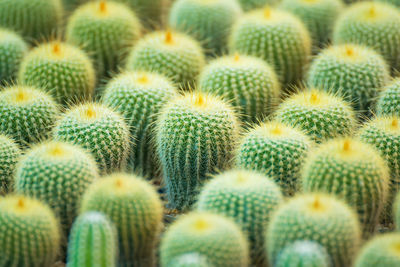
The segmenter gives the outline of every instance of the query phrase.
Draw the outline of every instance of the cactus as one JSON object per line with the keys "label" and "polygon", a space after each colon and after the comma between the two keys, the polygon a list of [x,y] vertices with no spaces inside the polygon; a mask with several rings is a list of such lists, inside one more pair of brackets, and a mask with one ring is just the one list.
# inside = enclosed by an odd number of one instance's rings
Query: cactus
{"label": "cactus", "polygon": [[0,195],[7,193],[11,187],[11,182],[12,184],[15,169],[21,155],[21,151],[18,145],[10,138],[4,135],[0,134]]}
{"label": "cactus", "polygon": [[119,240],[119,266],[123,267],[134,266],[154,266],[154,251],[156,242],[162,226],[162,204],[154,188],[145,181],[136,176],[122,173],[115,173],[105,177],[90,186],[84,196],[81,206],[81,212],[94,211],[98,211],[103,213],[108,216],[115,225],[117,229]]}
{"label": "cactus", "polygon": [[278,186],[267,177],[252,171],[236,170],[232,170],[216,176],[208,183],[203,188],[196,204],[198,211],[204,211],[222,215],[233,219],[242,229],[244,234],[248,237],[250,248],[252,263],[256,266],[266,266],[266,261],[264,253],[264,243],[263,234],[272,214],[283,201],[283,197]]}
{"label": "cactus", "polygon": [[169,26],[179,31],[186,32],[201,42],[206,50],[210,54],[221,54],[226,48],[229,34],[234,23],[241,14],[241,9],[240,5],[237,1],[227,0],[200,1],[198,0],[178,0],[173,3],[169,16]]}
{"label": "cactus", "polygon": [[302,78],[306,68],[305,67],[308,63],[311,51],[311,39],[307,30],[301,21],[293,15],[285,11],[276,10],[268,8],[253,11],[246,14],[235,23],[230,38],[230,51],[255,56],[263,59],[272,65],[283,83],[286,85],[298,82]]}
{"label": "cactus", "polygon": [[150,0],[152,1],[146,0],[116,0],[125,3],[131,7],[139,17],[145,26],[149,28],[154,28],[160,26],[162,14],[165,5],[168,0]]}
{"label": "cactus", "polygon": [[388,233],[376,237],[368,242],[363,248],[357,257],[355,267],[377,267],[375,266],[384,267],[389,267],[400,266],[400,233]]}
{"label": "cactus", "polygon": [[276,267],[331,267],[331,261],[330,257],[325,248],[318,243],[311,241],[295,241],[295,242],[285,247],[279,255],[277,260]]}
{"label": "cactus", "polygon": [[309,31],[311,35],[314,46],[318,47],[322,47],[330,42],[333,32],[334,24],[337,18],[341,12],[344,6],[341,0],[283,0],[279,6],[282,9],[292,13],[297,16],[302,20]]}
{"label": "cactus", "polygon": [[47,206],[36,200],[20,196],[9,195],[0,199],[0,241],[0,266],[49,267],[55,262],[59,250],[60,238],[58,223],[53,213]]}
{"label": "cactus", "polygon": [[336,195],[344,200],[358,212],[359,218],[362,225],[363,236],[367,237],[374,232],[378,222],[380,214],[386,201],[389,185],[389,171],[386,163],[372,145],[365,144],[355,139],[343,138],[338,138],[330,141],[318,147],[307,159],[302,172],[302,186],[304,192],[324,192]]}
{"label": "cactus", "polygon": [[198,253],[205,256],[212,266],[227,267],[247,267],[249,262],[248,255],[248,245],[245,237],[237,225],[230,220],[220,215],[205,213],[200,213],[191,213],[181,217],[168,228],[161,241],[160,256],[161,267],[171,266],[174,262],[176,257],[188,253]]}
{"label": "cactus", "polygon": [[0,132],[11,137],[20,144],[25,145],[29,143],[34,143],[47,138],[58,113],[58,109],[54,100],[46,93],[32,87],[22,86],[12,86],[4,89],[0,93]]}
{"label": "cactus", "polygon": [[268,115],[278,103],[280,94],[280,84],[274,70],[266,63],[262,60],[254,57],[243,56],[237,55],[223,57],[211,62],[201,73],[199,79],[199,89],[202,91],[216,94],[224,97],[227,101],[231,101],[232,105],[238,108],[242,116],[244,121],[254,122],[266,115]]}
{"label": "cactus", "polygon": [[297,129],[290,127],[278,122],[268,122],[256,126],[247,132],[241,140],[235,155],[236,161],[236,165],[243,168],[260,172],[274,179],[278,184],[286,196],[292,196],[298,189],[298,184],[300,177],[300,172],[308,152],[313,143],[306,134]]}
{"label": "cactus", "polygon": [[375,0],[375,1],[387,3],[391,4],[399,8],[400,6],[400,1],[396,0]]}
{"label": "cactus", "polygon": [[125,118],[127,123],[130,128],[132,147],[129,159],[129,168],[146,177],[153,177],[157,176],[158,165],[155,159],[156,155],[154,144],[151,140],[154,138],[153,133],[154,128],[153,125],[162,106],[166,104],[171,99],[177,95],[176,89],[168,79],[160,75],[146,72],[127,72],[119,75],[112,79],[107,85],[103,97],[102,102],[120,112]]}
{"label": "cactus", "polygon": [[98,172],[96,164],[92,156],[85,151],[80,147],[60,142],[52,141],[34,146],[28,150],[18,163],[15,174],[15,190],[18,194],[22,194],[36,198],[49,205],[60,220],[61,225],[65,233],[67,234],[77,214],[78,205],[83,194],[88,187],[98,176]]}
{"label": "cactus", "polygon": [[125,168],[129,150],[129,130],[122,116],[116,113],[104,105],[93,103],[87,103],[73,107],[68,111],[57,121],[53,131],[53,138],[56,140],[77,144],[92,152],[102,174],[122,170]]}
{"label": "cactus", "polygon": [[395,79],[385,87],[384,87],[382,91],[379,95],[376,107],[377,114],[383,116],[387,115],[391,115],[400,116],[400,79]]}
{"label": "cactus", "polygon": [[267,253],[271,266],[275,263],[283,249],[294,242],[300,240],[314,241],[324,247],[330,255],[334,267],[350,267],[354,256],[357,251],[361,240],[358,220],[356,215],[351,208],[341,201],[332,196],[312,193],[313,194],[301,195],[291,199],[280,207],[273,216],[269,224],[266,234]]}
{"label": "cactus", "polygon": [[388,4],[376,2],[363,2],[354,4],[341,14],[337,21],[335,26],[333,39],[335,44],[353,43],[365,45],[371,47],[381,54],[385,58],[392,68],[396,69],[400,69],[400,62],[398,59],[400,56],[400,11]]}
{"label": "cactus", "polygon": [[239,0],[239,2],[241,6],[244,11],[249,11],[253,9],[256,9],[261,8],[268,5],[274,6],[280,2],[280,0]]}
{"label": "cactus", "polygon": [[276,121],[277,120],[292,126],[298,127],[303,130],[315,141],[319,143],[333,138],[350,134],[355,128],[357,123],[355,114],[351,106],[341,98],[327,92],[319,91],[311,89],[292,95],[281,104],[275,114]]}
{"label": "cactus", "polygon": [[127,53],[139,37],[141,33],[141,25],[135,14],[125,4],[102,0],[100,1],[93,1],[85,4],[76,9],[67,22],[66,37],[67,41],[76,45],[80,46],[92,56],[98,77],[108,76],[112,72],[117,71]]}
{"label": "cactus", "polygon": [[6,84],[12,82],[16,77],[22,60],[28,50],[28,46],[22,38],[22,37],[14,32],[4,28],[0,28],[0,84]]}
{"label": "cactus", "polygon": [[185,253],[187,254],[180,255],[170,261],[170,264],[166,265],[166,267],[213,267],[213,265],[209,263],[209,262],[205,256],[197,253]]}
{"label": "cactus", "polygon": [[55,99],[62,104],[74,102],[77,100],[90,100],[93,94],[95,83],[95,72],[92,64],[89,58],[79,49],[68,44],[57,41],[43,44],[30,51],[21,64],[19,75],[19,81],[22,83],[43,88],[52,93]]}
{"label": "cactus", "polygon": [[382,87],[387,84],[390,78],[390,70],[383,58],[378,53],[371,49],[363,46],[347,44],[343,45],[333,46],[321,52],[311,65],[308,75],[308,82],[309,86],[319,88],[341,95],[347,100],[352,103],[355,110],[362,112],[366,114],[372,106]]}
{"label": "cactus", "polygon": [[78,216],[72,228],[68,246],[67,267],[116,267],[117,259],[117,253],[118,249],[117,244],[117,235],[115,227],[109,219],[101,213],[97,212],[88,212]]}
{"label": "cactus", "polygon": [[57,33],[58,28],[61,24],[63,15],[63,9],[61,0],[0,0],[0,26],[2,27],[9,28],[19,33],[27,40],[31,42],[47,39],[53,34]]}
{"label": "cactus", "polygon": [[169,78],[181,87],[185,88],[192,87],[205,63],[205,59],[202,48],[199,43],[190,37],[180,33],[168,31],[152,32],[140,40],[132,50],[127,60],[126,68],[129,70],[137,70],[155,72],[164,75]]}
{"label": "cactus", "polygon": [[162,165],[169,203],[173,209],[183,210],[189,207],[194,201],[200,187],[210,174],[226,169],[232,156],[239,129],[235,113],[226,103],[213,96],[201,93],[195,93],[185,95],[177,98],[162,109],[157,123],[156,136],[157,151]]}
{"label": "cactus", "polygon": [[397,231],[400,231],[400,192],[398,192],[397,195],[394,200],[393,205],[393,215],[395,226]]}

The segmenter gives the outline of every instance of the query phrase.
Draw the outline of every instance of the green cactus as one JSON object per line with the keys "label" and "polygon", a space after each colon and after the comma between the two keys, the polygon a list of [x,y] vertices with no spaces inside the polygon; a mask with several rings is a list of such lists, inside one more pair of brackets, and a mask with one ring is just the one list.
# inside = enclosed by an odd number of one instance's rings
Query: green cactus
{"label": "green cactus", "polygon": [[162,204],[155,190],[145,181],[136,176],[121,173],[117,173],[110,176],[105,177],[93,184],[86,192],[82,201],[81,212],[92,211],[97,211],[102,212],[109,217],[115,225],[117,229],[119,241],[119,267],[139,266],[148,267],[154,265],[154,257],[155,243],[160,233],[162,222]]}
{"label": "green cactus", "polygon": [[115,227],[109,219],[101,213],[91,211],[78,216],[71,230],[71,234],[69,238],[67,262],[67,267],[116,267],[117,259],[117,253],[118,249],[117,244],[117,235]]}
{"label": "green cactus", "polygon": [[199,43],[190,37],[180,33],[168,31],[162,31],[158,32],[152,32],[139,41],[132,50],[127,60],[126,68],[129,70],[137,70],[155,72],[164,75],[169,78],[181,87],[186,89],[193,86],[200,72],[205,64],[205,59],[202,48]]}
{"label": "green cactus", "polygon": [[302,171],[302,186],[304,192],[324,192],[333,194],[344,200],[358,212],[359,218],[362,226],[363,236],[367,237],[374,232],[379,221],[379,217],[387,198],[389,186],[389,171],[386,163],[377,150],[371,145],[363,143],[355,139],[341,138],[332,140],[321,145],[309,155]]}
{"label": "green cactus", "polygon": [[400,6],[400,1],[398,0],[376,0],[374,1],[382,2],[386,3],[391,4],[399,8]]}
{"label": "green cactus", "polygon": [[315,141],[319,143],[333,138],[350,134],[355,128],[357,123],[355,113],[351,106],[341,98],[327,92],[306,89],[306,90],[293,95],[288,98],[280,105],[275,113],[275,119],[282,122],[295,127],[298,127],[304,131]]}
{"label": "green cactus", "polygon": [[58,222],[50,209],[37,200],[19,196],[10,195],[5,197],[0,198],[0,241],[0,266],[37,267],[51,267],[54,263],[59,252],[60,238]]}
{"label": "green cactus", "polygon": [[92,152],[96,160],[102,174],[122,170],[126,167],[126,163],[129,152],[129,130],[122,116],[116,113],[104,105],[93,103],[87,103],[73,107],[68,111],[57,121],[53,131],[53,138],[56,140],[77,144]]}
{"label": "green cactus", "polygon": [[391,66],[393,69],[400,69],[400,62],[398,59],[400,56],[400,11],[391,5],[383,3],[368,1],[354,4],[341,14],[337,21],[335,26],[333,39],[335,44],[355,43],[368,46],[374,49],[382,55]]}
{"label": "green cactus", "polygon": [[279,255],[275,267],[331,267],[331,261],[330,257],[325,248],[318,243],[311,241],[296,241],[291,244],[288,244],[282,251]]}
{"label": "green cactus", "polygon": [[15,169],[21,155],[21,151],[18,145],[10,138],[4,135],[0,134],[0,195],[7,193],[11,187],[11,183],[13,182],[13,178]]}
{"label": "green cactus", "polygon": [[381,93],[379,94],[378,99],[376,106],[376,110],[378,115],[384,116],[387,115],[391,115],[400,116],[400,79],[395,79],[385,87],[383,89]]}
{"label": "green cactus", "polygon": [[165,266],[168,267],[213,267],[213,265],[209,263],[206,256],[202,255],[198,253],[185,253],[187,254],[180,255],[171,260],[169,264]]}
{"label": "green cactus", "polygon": [[300,20],[293,15],[285,11],[272,9],[268,8],[253,11],[246,14],[236,22],[231,34],[230,41],[230,51],[255,56],[263,59],[273,66],[283,84],[287,85],[298,82],[302,78],[309,60],[311,52],[311,40],[308,31]]}
{"label": "green cactus", "polygon": [[30,143],[34,143],[47,138],[58,114],[58,109],[54,100],[46,93],[32,87],[22,86],[12,86],[4,89],[0,93],[0,132],[14,138],[19,144],[26,145]]}
{"label": "green cactus", "polygon": [[357,251],[361,241],[359,225],[357,216],[354,212],[348,205],[332,196],[312,193],[313,194],[301,195],[291,199],[280,207],[273,216],[269,224],[266,234],[267,253],[271,266],[276,262],[282,250],[289,245],[298,240],[305,240],[314,241],[324,247],[330,255],[334,267],[350,267],[354,256]]}
{"label": "green cactus", "polygon": [[98,77],[102,77],[107,76],[111,73],[117,71],[130,48],[134,45],[141,33],[141,24],[135,14],[125,4],[102,0],[89,2],[77,8],[68,20],[66,31],[66,38],[68,42],[80,46],[93,58]]}
{"label": "green cactus", "polygon": [[84,100],[90,100],[93,94],[95,83],[95,72],[92,64],[90,60],[82,50],[68,44],[56,41],[40,45],[29,52],[22,62],[19,72],[19,82],[30,85],[44,88],[51,93],[57,101],[63,104]]}
{"label": "green cactus", "polygon": [[274,6],[280,2],[280,0],[238,0],[241,6],[244,11],[249,11],[249,10],[261,8],[268,5]]}
{"label": "green cactus", "polygon": [[397,195],[394,200],[393,205],[393,216],[395,225],[398,232],[400,231],[400,192],[398,192]]}
{"label": "green cactus", "polygon": [[158,28],[160,25],[163,11],[167,0],[150,0],[152,1],[146,0],[115,0],[118,2],[122,2],[126,4],[132,8],[141,20],[144,25],[148,28]]}
{"label": "green cactus", "polygon": [[172,5],[169,16],[169,26],[176,30],[188,33],[202,43],[208,54],[220,54],[226,50],[229,34],[234,23],[241,14],[241,9],[240,5],[237,1],[227,0],[214,0],[210,1],[188,0],[176,0]]}
{"label": "green cactus", "polygon": [[389,267],[400,266],[400,233],[388,233],[376,237],[368,242],[362,249],[357,257],[354,267]]}
{"label": "green cactus", "polygon": [[61,0],[0,0],[0,26],[11,29],[22,35],[22,37],[31,42],[38,41],[49,38],[53,35],[57,33],[58,28],[61,24],[63,16],[63,9]]}
{"label": "green cactus", "polygon": [[309,86],[319,88],[343,96],[347,101],[352,102],[355,109],[366,114],[372,107],[382,87],[388,83],[390,79],[390,70],[383,58],[378,53],[371,49],[363,46],[348,44],[343,45],[333,46],[322,51],[312,63],[308,75],[308,82]]}
{"label": "green cactus", "polygon": [[78,205],[83,194],[88,187],[98,176],[98,172],[96,164],[91,155],[78,146],[71,145],[66,143],[51,141],[34,146],[28,150],[18,163],[15,174],[15,191],[19,194],[30,196],[40,200],[50,206],[59,219],[64,232],[67,234],[77,214]]}
{"label": "green cactus", "polygon": [[310,148],[312,147],[313,143],[306,134],[297,129],[290,127],[278,122],[268,122],[256,126],[245,134],[241,140],[235,155],[236,161],[236,165],[243,168],[260,172],[274,179],[278,184],[286,196],[292,196],[298,189],[298,185],[300,177],[300,171]]}
{"label": "green cactus", "polygon": [[209,176],[217,171],[221,171],[229,167],[239,129],[236,116],[230,106],[216,97],[201,93],[183,95],[175,99],[162,110],[157,123],[156,138],[157,149],[164,175],[170,207],[180,210],[185,210],[194,202],[199,189],[202,184]]}
{"label": "green cactus", "polygon": [[266,176],[257,173],[253,171],[236,170],[232,170],[216,176],[208,183],[203,188],[196,204],[198,211],[205,211],[225,216],[233,219],[242,229],[249,241],[252,263],[256,266],[266,266],[266,261],[264,253],[264,240],[263,235],[272,214],[283,201],[283,196],[278,186]]}
{"label": "green cactus", "polygon": [[163,76],[147,72],[127,72],[119,75],[112,79],[107,85],[103,97],[102,102],[120,112],[125,118],[130,129],[132,147],[128,161],[129,168],[143,176],[153,178],[157,175],[158,165],[155,159],[156,155],[153,139],[154,123],[161,108],[164,105],[171,99],[177,96],[177,90],[171,82]]}
{"label": "green cactus", "polygon": [[341,0],[284,0],[280,3],[279,7],[297,16],[302,20],[309,31],[313,41],[313,45],[317,47],[322,47],[330,42],[333,32],[334,24],[337,18],[343,9],[344,6]]}
{"label": "green cactus", "polygon": [[220,215],[204,213],[191,213],[181,217],[168,228],[161,241],[160,254],[160,259],[161,267],[171,266],[174,262],[176,257],[188,253],[198,253],[205,256],[212,266],[227,267],[245,267],[249,265],[248,252],[248,244],[245,237],[237,225],[230,220]]}
{"label": "green cactus", "polygon": [[20,67],[21,62],[28,50],[28,46],[23,39],[19,35],[14,32],[4,28],[0,28],[0,84],[6,84],[12,82],[17,76],[18,71]]}
{"label": "green cactus", "polygon": [[207,66],[203,70],[200,75],[198,84],[201,91],[207,92],[219,95],[231,102],[233,106],[237,107],[242,115],[244,121],[254,122],[263,117],[269,114],[278,103],[280,94],[280,84],[274,70],[266,63],[262,60],[254,57],[243,56],[237,55],[223,57],[213,61]]}

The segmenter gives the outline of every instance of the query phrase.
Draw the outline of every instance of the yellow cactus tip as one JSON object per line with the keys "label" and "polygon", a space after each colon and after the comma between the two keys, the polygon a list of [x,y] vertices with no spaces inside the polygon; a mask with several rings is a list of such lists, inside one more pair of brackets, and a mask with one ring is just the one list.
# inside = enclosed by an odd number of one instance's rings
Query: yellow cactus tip
{"label": "yellow cactus tip", "polygon": [[96,117],[96,111],[92,108],[94,107],[89,106],[85,111],[85,116],[90,119],[92,119]]}
{"label": "yellow cactus tip", "polygon": [[16,97],[16,101],[18,102],[22,102],[26,100],[27,100],[28,96],[24,91],[21,90],[17,92]]}
{"label": "yellow cactus tip", "polygon": [[326,210],[325,209],[325,207],[321,201],[319,196],[316,196],[311,204],[311,210],[314,211],[318,212]]}
{"label": "yellow cactus tip", "polygon": [[393,244],[393,248],[396,253],[399,254],[400,254],[400,242],[397,242]]}
{"label": "yellow cactus tip", "polygon": [[194,229],[200,231],[207,230],[211,225],[204,219],[200,218],[199,220],[198,218],[194,224]]}
{"label": "yellow cactus tip", "polygon": [[122,179],[118,179],[120,178],[116,179],[116,180],[115,184],[117,188],[122,188],[123,184]]}
{"label": "yellow cactus tip", "polygon": [[376,9],[374,5],[370,7],[368,11],[368,17],[372,18],[376,16]]}
{"label": "yellow cactus tip", "polygon": [[349,151],[350,149],[350,144],[351,146],[350,140],[346,139],[343,143],[343,151]]}
{"label": "yellow cactus tip", "polygon": [[53,54],[58,55],[60,55],[61,52],[61,48],[59,43],[57,42],[53,44],[52,49]]}
{"label": "yellow cactus tip", "polygon": [[272,134],[275,135],[281,135],[282,133],[282,127],[281,129],[280,125],[274,125],[274,126],[271,131]]}
{"label": "yellow cactus tip", "polygon": [[311,91],[310,99],[310,103],[315,104],[317,104],[319,102],[319,98],[317,92],[313,91],[312,93]]}
{"label": "yellow cactus tip", "polygon": [[193,102],[195,106],[200,107],[204,106],[206,101],[205,102],[205,97],[201,94],[197,94],[199,95],[194,95],[194,97]]}
{"label": "yellow cactus tip", "polygon": [[17,208],[23,209],[25,206],[25,201],[22,197],[18,199],[17,204]]}
{"label": "yellow cactus tip", "polygon": [[396,129],[397,127],[398,129],[398,125],[399,123],[397,118],[393,118],[391,124],[392,128]]}
{"label": "yellow cactus tip", "polygon": [[106,13],[107,11],[107,4],[105,0],[101,0],[103,1],[100,1],[99,5],[99,9],[101,13]]}
{"label": "yellow cactus tip", "polygon": [[237,53],[235,53],[234,57],[234,61],[237,62],[240,60],[240,55]]}
{"label": "yellow cactus tip", "polygon": [[138,83],[141,84],[147,84],[149,81],[149,79],[147,75],[146,74],[142,74],[137,80]]}
{"label": "yellow cactus tip", "polygon": [[264,17],[268,19],[271,17],[271,8],[269,7],[265,7],[264,10]]}
{"label": "yellow cactus tip", "polygon": [[172,33],[169,29],[167,32],[166,30],[165,37],[165,43],[170,44],[174,43],[173,42],[173,38]]}
{"label": "yellow cactus tip", "polygon": [[50,155],[55,156],[60,156],[64,155],[64,150],[60,144],[55,144],[54,146],[50,148],[49,153]]}
{"label": "yellow cactus tip", "polygon": [[346,46],[345,51],[345,55],[349,57],[355,56],[354,55],[354,48],[350,46]]}
{"label": "yellow cactus tip", "polygon": [[247,176],[243,173],[239,173],[236,178],[236,182],[239,183],[243,183],[247,181],[248,180]]}

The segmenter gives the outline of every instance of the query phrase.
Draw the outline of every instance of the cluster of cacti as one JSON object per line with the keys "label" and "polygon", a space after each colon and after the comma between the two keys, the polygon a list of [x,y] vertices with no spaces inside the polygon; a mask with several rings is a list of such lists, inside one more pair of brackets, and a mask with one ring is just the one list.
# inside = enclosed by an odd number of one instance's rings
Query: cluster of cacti
{"label": "cluster of cacti", "polygon": [[200,72],[205,64],[205,58],[200,44],[190,37],[181,33],[169,31],[164,31],[154,32],[147,35],[136,44],[130,53],[126,65],[126,69],[130,70],[155,72],[166,76],[183,88],[189,88],[193,86]]}
{"label": "cluster of cacti", "polygon": [[162,109],[156,131],[156,139],[157,149],[164,175],[170,207],[182,210],[188,208],[194,201],[201,185],[211,174],[228,168],[233,152],[239,129],[236,115],[230,106],[217,97],[201,93],[188,93],[183,96],[177,97]]}
{"label": "cluster of cacti", "polygon": [[14,172],[16,168],[17,163],[21,155],[21,151],[18,145],[10,138],[4,135],[0,134],[0,195],[1,195],[11,190],[13,179]]}
{"label": "cluster of cacti", "polygon": [[199,90],[219,95],[224,98],[237,108],[245,121],[255,122],[257,119],[261,119],[265,116],[271,113],[278,103],[280,95],[280,84],[274,70],[266,63],[262,60],[254,57],[244,56],[237,54],[236,55],[223,57],[215,60],[205,67],[200,75],[198,84]]}
{"label": "cluster of cacti", "polygon": [[251,259],[254,265],[265,265],[264,244],[263,234],[272,214],[275,210],[283,201],[283,197],[278,186],[267,177],[252,171],[236,170],[232,170],[214,177],[209,183],[204,186],[199,196],[196,204],[197,210],[210,212],[232,218],[242,229],[248,238],[250,247]]}
{"label": "cluster of cacti", "polygon": [[376,104],[376,108],[377,114],[383,116],[387,115],[391,115],[400,116],[400,80],[396,79],[393,81],[385,87],[383,89],[381,93],[380,93]]}
{"label": "cluster of cacti", "polygon": [[140,174],[147,177],[154,177],[157,173],[157,160],[155,160],[156,154],[153,139],[154,123],[161,108],[171,99],[177,96],[177,91],[173,84],[166,78],[158,74],[147,72],[125,72],[112,79],[107,85],[102,100],[103,103],[113,108],[124,116],[129,127],[132,141],[132,146],[128,162],[130,168]]}
{"label": "cluster of cacti", "polygon": [[279,255],[276,263],[276,267],[331,267],[331,260],[329,255],[325,248],[318,243],[313,241],[295,241],[285,247]]}

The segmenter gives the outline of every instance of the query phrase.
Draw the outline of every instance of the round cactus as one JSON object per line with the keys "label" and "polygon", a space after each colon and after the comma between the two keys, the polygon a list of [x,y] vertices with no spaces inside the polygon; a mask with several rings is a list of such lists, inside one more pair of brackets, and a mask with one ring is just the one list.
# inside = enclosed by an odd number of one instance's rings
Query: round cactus
{"label": "round cactus", "polygon": [[36,200],[20,196],[10,195],[0,199],[0,241],[0,266],[18,266],[41,267],[48,267],[54,264],[59,250],[60,238],[58,222],[51,210],[40,202]]}
{"label": "round cactus", "polygon": [[279,208],[274,215],[268,227],[266,234],[268,257],[271,265],[273,267],[283,249],[294,242],[300,240],[305,240],[314,241],[324,247],[331,257],[332,261],[334,267],[350,267],[354,256],[357,251],[361,240],[358,220],[356,215],[351,208],[344,203],[331,196],[320,194],[307,194],[293,198]]}
{"label": "round cactus", "polygon": [[253,11],[246,14],[235,23],[230,39],[230,51],[251,55],[264,59],[274,67],[283,84],[289,84],[298,82],[302,78],[311,53],[311,39],[307,30],[301,21],[293,15],[285,11],[276,10],[268,8]]}
{"label": "round cactus", "polygon": [[234,23],[241,14],[241,9],[240,5],[237,1],[227,0],[199,1],[200,0],[178,0],[173,3],[169,16],[169,26],[179,31],[187,32],[202,43],[209,54],[221,54],[226,48],[229,34]]}
{"label": "round cactus", "polygon": [[383,89],[378,98],[377,105],[376,103],[376,108],[377,114],[382,116],[387,115],[391,115],[400,116],[400,79],[395,79],[394,81],[389,84],[385,87]]}
{"label": "round cactus", "polygon": [[135,176],[121,173],[117,173],[110,176],[105,177],[93,184],[86,192],[82,201],[81,212],[92,211],[98,211],[103,213],[108,216],[115,225],[117,229],[119,241],[119,249],[120,253],[118,266],[153,266],[155,245],[162,226],[162,204],[155,190],[145,181]]}
{"label": "round cactus", "polygon": [[52,98],[46,93],[32,87],[20,86],[14,86],[6,88],[0,92],[0,132],[14,138],[19,143],[25,145],[28,143],[33,143],[47,138],[58,114],[58,109],[56,104]]}
{"label": "round cactus", "polygon": [[114,112],[110,109],[100,104],[90,103],[74,106],[68,111],[57,121],[53,131],[53,138],[56,140],[77,144],[92,152],[97,162],[102,174],[122,170],[126,167],[126,162],[129,151],[129,130],[122,116]]}
{"label": "round cactus", "polygon": [[127,4],[132,8],[142,21],[144,25],[150,28],[154,28],[160,26],[162,13],[163,9],[166,4],[167,0],[150,0],[152,1],[146,0],[116,0],[119,2],[123,2]]}
{"label": "round cactus", "polygon": [[166,184],[169,203],[171,207],[181,210],[188,208],[194,201],[200,187],[210,174],[223,170],[229,167],[229,162],[232,157],[234,145],[238,135],[238,125],[236,116],[231,107],[219,99],[213,96],[200,93],[194,93],[179,97],[174,100],[162,110],[157,124],[156,139],[157,149],[163,170],[164,174],[164,180]]}
{"label": "round cactus", "polygon": [[400,266],[400,233],[390,233],[378,236],[368,242],[363,248],[357,258],[356,262],[354,266],[357,267],[377,267],[375,266],[384,267],[389,267]]}
{"label": "round cactus", "polygon": [[284,101],[278,108],[275,114],[276,120],[299,128],[303,130],[318,143],[340,136],[349,135],[355,128],[357,123],[355,113],[350,105],[341,98],[327,92],[312,90],[306,90],[293,95]]}
{"label": "round cactus", "polygon": [[376,2],[370,2],[368,1],[354,4],[345,11],[337,20],[334,32],[334,43],[337,44],[352,43],[365,45],[371,47],[381,54],[394,69],[400,69],[400,11],[387,4]]}
{"label": "round cactus", "polygon": [[266,63],[262,60],[254,57],[242,56],[237,54],[233,56],[228,56],[217,59],[209,64],[201,73],[199,79],[199,90],[223,96],[227,101],[231,101],[232,105],[238,108],[244,120],[254,122],[266,115],[268,115],[278,103],[280,94],[280,85],[274,70]]}
{"label": "round cactus", "polygon": [[152,178],[156,176],[158,166],[155,158],[156,152],[154,146],[153,126],[161,107],[171,99],[177,95],[177,90],[168,79],[160,75],[147,72],[127,72],[119,75],[112,79],[107,85],[102,99],[103,103],[113,108],[122,114],[125,118],[127,123],[130,128],[132,148],[130,153],[128,165],[133,170],[143,176]]}
{"label": "round cactus", "polygon": [[213,178],[202,190],[196,204],[197,210],[209,212],[226,216],[233,219],[242,229],[244,233],[248,238],[251,252],[251,260],[255,266],[266,266],[264,251],[264,241],[263,234],[272,214],[275,210],[283,201],[283,197],[278,186],[267,177],[252,171],[237,170],[233,170],[221,174]]}
{"label": "round cactus", "polygon": [[4,135],[0,134],[0,195],[8,192],[11,187],[11,182],[12,184],[15,169],[21,155],[21,151],[19,147],[13,140],[8,137]]}
{"label": "round cactus", "polygon": [[101,213],[91,211],[78,216],[71,230],[71,234],[69,238],[68,246],[67,267],[90,267],[94,266],[103,267],[116,267],[117,261],[117,253],[118,249],[117,244],[117,235],[115,227],[108,218]]}
{"label": "round cactus", "polygon": [[6,29],[0,28],[0,84],[11,83],[16,77],[22,60],[28,50],[28,47],[24,40],[17,34],[14,32]]}
{"label": "round cactus", "polygon": [[248,11],[254,9],[261,8],[267,5],[269,5],[274,6],[280,2],[280,0],[238,0],[241,6],[244,11]]}
{"label": "round cactus", "polygon": [[137,70],[155,72],[166,76],[182,87],[187,88],[193,86],[201,70],[205,64],[205,58],[200,44],[188,36],[175,32],[167,31],[165,32],[154,32],[147,35],[137,43],[129,55],[126,68],[129,70]]}
{"label": "round cactus", "polygon": [[283,0],[280,5],[282,9],[290,12],[297,16],[302,20],[309,31],[311,35],[313,41],[313,45],[320,47],[324,46],[331,40],[333,32],[334,24],[338,16],[343,8],[343,4],[341,0]]}
{"label": "round cactus", "polygon": [[213,267],[213,265],[209,263],[206,256],[196,253],[185,253],[187,254],[180,255],[170,261],[170,263],[165,267]]}
{"label": "round cactus", "polygon": [[372,49],[357,45],[346,44],[344,45],[333,46],[321,52],[311,65],[308,75],[308,84],[312,87],[320,88],[342,96],[348,101],[353,103],[353,107],[358,111],[365,113],[371,108],[374,101],[383,86],[389,82],[390,76],[390,71],[386,63],[382,57]]}
{"label": "round cactus", "polygon": [[48,39],[53,34],[57,33],[58,28],[61,24],[63,14],[63,10],[61,0],[0,0],[0,26],[3,27],[12,29],[21,34],[26,39],[32,42],[35,41],[39,41],[42,39]]}
{"label": "round cactus", "polygon": [[297,129],[290,127],[278,122],[267,122],[255,127],[248,132],[241,140],[235,155],[236,159],[236,165],[243,168],[260,172],[274,179],[279,185],[286,196],[294,195],[298,188],[298,181],[300,177],[300,172],[308,152],[313,143],[306,134]]}
{"label": "round cactus", "polygon": [[168,228],[161,241],[160,256],[161,267],[165,267],[170,266],[174,262],[176,257],[188,253],[198,253],[205,256],[212,266],[229,267],[247,267],[249,262],[248,255],[248,245],[245,237],[240,230],[237,225],[230,220],[220,215],[204,213],[191,213],[180,218]]}
{"label": "round cactus", "polygon": [[92,64],[89,58],[79,49],[70,45],[56,41],[40,45],[29,52],[22,62],[19,74],[19,82],[30,85],[44,88],[50,92],[58,102],[65,104],[73,102],[77,100],[89,100],[93,94],[95,83],[95,72]]}
{"label": "round cactus", "polygon": [[66,37],[67,41],[76,45],[80,46],[92,56],[98,77],[108,76],[111,72],[115,72],[121,64],[122,60],[139,37],[141,32],[141,26],[139,21],[135,14],[125,4],[102,0],[100,1],[93,1],[85,4],[76,9],[69,19],[67,24],[66,33]]}
{"label": "round cactus", "polygon": [[97,166],[91,155],[87,153],[82,148],[61,142],[52,141],[46,143],[40,144],[32,148],[22,157],[17,166],[15,174],[15,190],[18,194],[22,194],[36,198],[49,205],[60,220],[61,224],[65,233],[67,234],[77,214],[78,205],[83,194],[88,187],[98,176]]}
{"label": "round cactus", "polygon": [[301,266],[308,267],[331,267],[331,261],[330,257],[325,248],[318,243],[311,241],[296,241],[291,244],[285,247],[279,255],[277,260],[276,267],[297,267]]}
{"label": "round cactus", "polygon": [[362,225],[363,235],[367,237],[374,232],[378,222],[380,214],[386,201],[389,185],[389,171],[386,163],[376,150],[371,145],[362,143],[360,141],[347,138],[340,138],[325,143],[318,147],[307,159],[304,167],[302,171],[302,183],[303,191],[308,192],[324,192],[336,195],[344,200],[358,212],[359,218]]}

